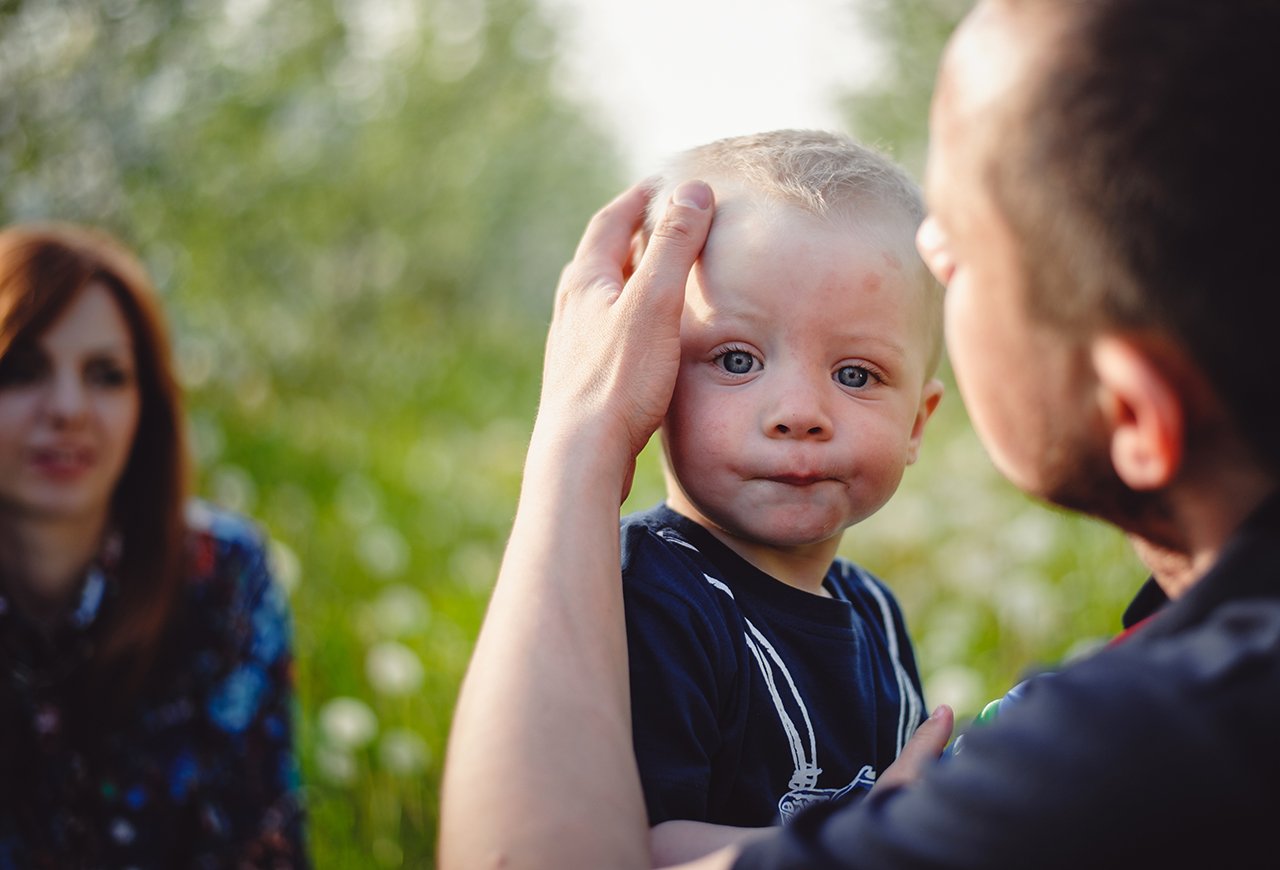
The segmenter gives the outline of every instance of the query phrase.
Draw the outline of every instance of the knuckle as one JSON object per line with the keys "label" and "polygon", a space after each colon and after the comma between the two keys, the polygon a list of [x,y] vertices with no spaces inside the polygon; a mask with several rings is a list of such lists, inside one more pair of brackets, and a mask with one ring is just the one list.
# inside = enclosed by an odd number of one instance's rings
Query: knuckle
{"label": "knuckle", "polygon": [[597,211],[595,213],[589,221],[590,224],[595,225],[611,221],[616,213],[620,210],[621,207],[617,200],[606,204]]}
{"label": "knuckle", "polygon": [[562,303],[566,296],[573,292],[575,285],[580,283],[577,279],[578,271],[576,267],[576,263],[571,261],[562,268],[556,288],[555,297],[557,303]]}
{"label": "knuckle", "polygon": [[694,222],[691,217],[672,210],[658,223],[653,232],[651,241],[658,241],[665,244],[672,244],[680,246],[686,246],[693,243],[695,236],[695,229]]}
{"label": "knuckle", "polygon": [[557,285],[557,289],[559,293],[563,293],[567,288],[573,284],[577,273],[576,261],[569,261],[561,269]]}

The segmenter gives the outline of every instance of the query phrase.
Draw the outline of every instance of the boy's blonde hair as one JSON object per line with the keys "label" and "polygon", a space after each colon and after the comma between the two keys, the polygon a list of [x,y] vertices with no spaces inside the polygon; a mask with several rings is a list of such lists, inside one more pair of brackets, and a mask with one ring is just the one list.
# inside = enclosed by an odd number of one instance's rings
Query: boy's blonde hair
{"label": "boy's blonde hair", "polygon": [[655,195],[650,202],[649,226],[678,183],[693,177],[729,179],[740,183],[754,192],[820,217],[846,215],[853,208],[869,208],[886,217],[899,215],[914,227],[918,225],[926,212],[918,185],[893,161],[881,153],[861,145],[846,135],[826,131],[786,129],[721,139],[679,153],[668,162],[653,184]]}
{"label": "boy's blonde hair", "polygon": [[920,259],[914,244],[915,233],[926,212],[922,195],[916,182],[890,158],[839,133],[816,130],[785,129],[720,139],[676,154],[653,180],[645,228],[648,235],[677,185],[688,178],[703,178],[715,188],[718,181],[739,185],[765,202],[788,206],[819,217],[855,222],[906,258],[904,267],[915,271],[923,291],[932,302],[929,372],[935,371],[941,354],[942,319],[941,288]]}

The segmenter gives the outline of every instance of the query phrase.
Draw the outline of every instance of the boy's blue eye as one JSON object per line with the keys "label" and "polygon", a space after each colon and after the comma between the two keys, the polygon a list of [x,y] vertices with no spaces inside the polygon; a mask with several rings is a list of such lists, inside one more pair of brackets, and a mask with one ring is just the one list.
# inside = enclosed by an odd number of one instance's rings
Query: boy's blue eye
{"label": "boy's blue eye", "polygon": [[725,371],[732,374],[747,374],[752,370],[754,363],[754,358],[750,353],[743,351],[727,351],[720,356],[719,361]]}
{"label": "boy's blue eye", "polygon": [[853,388],[860,388],[865,386],[869,383],[871,376],[868,370],[859,366],[844,366],[837,371],[835,376],[838,382],[843,386]]}

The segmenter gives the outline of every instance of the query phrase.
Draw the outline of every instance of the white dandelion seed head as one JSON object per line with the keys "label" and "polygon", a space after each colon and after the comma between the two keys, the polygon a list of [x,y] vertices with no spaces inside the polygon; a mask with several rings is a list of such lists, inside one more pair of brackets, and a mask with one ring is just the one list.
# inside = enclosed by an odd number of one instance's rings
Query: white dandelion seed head
{"label": "white dandelion seed head", "polygon": [[403,535],[393,527],[379,524],[371,526],[360,532],[356,542],[356,555],[367,570],[375,576],[384,579],[396,576],[404,572],[409,562],[410,548]]}
{"label": "white dandelion seed head", "polygon": [[383,590],[369,607],[368,615],[378,636],[394,638],[418,633],[427,627],[430,617],[430,609],[425,597],[417,588],[403,584],[394,584]]}
{"label": "white dandelion seed head", "polygon": [[330,700],[321,707],[319,714],[320,729],[326,741],[333,747],[348,750],[359,749],[372,741],[378,730],[377,717],[368,704],[356,698],[350,697],[338,697]]}
{"label": "white dandelion seed head", "polygon": [[275,578],[287,595],[292,595],[301,580],[301,562],[293,549],[278,539],[272,538],[269,547],[270,560]]}
{"label": "white dandelion seed head", "polygon": [[335,785],[350,785],[357,779],[358,765],[356,759],[349,751],[322,744],[316,746],[315,755],[316,768],[322,778]]}
{"label": "white dandelion seed head", "polygon": [[383,641],[370,648],[366,658],[366,674],[375,691],[387,696],[402,696],[415,691],[421,687],[425,675],[423,666],[417,654],[404,644],[396,641]]}
{"label": "white dandelion seed head", "polygon": [[424,770],[430,758],[430,753],[425,740],[417,733],[409,729],[393,729],[386,732],[379,743],[378,755],[381,766],[392,773],[405,776],[416,775]]}

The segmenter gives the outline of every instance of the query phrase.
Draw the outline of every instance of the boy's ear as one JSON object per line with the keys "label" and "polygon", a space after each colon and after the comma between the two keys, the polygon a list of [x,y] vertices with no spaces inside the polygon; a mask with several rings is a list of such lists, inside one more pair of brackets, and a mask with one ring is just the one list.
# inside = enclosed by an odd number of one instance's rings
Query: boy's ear
{"label": "boy's ear", "polygon": [[908,441],[907,464],[914,464],[917,460],[925,426],[937,407],[944,393],[944,385],[939,379],[934,378],[927,381],[922,390],[921,397],[917,412]]}
{"label": "boy's ear", "polygon": [[1091,349],[1092,364],[1097,378],[1098,400],[1103,422],[1107,429],[1113,467],[1122,481],[1134,491],[1149,491],[1162,488],[1172,482],[1183,462],[1186,430],[1186,409],[1182,392],[1174,387],[1168,372],[1134,341],[1118,335],[1104,335],[1094,339]]}

